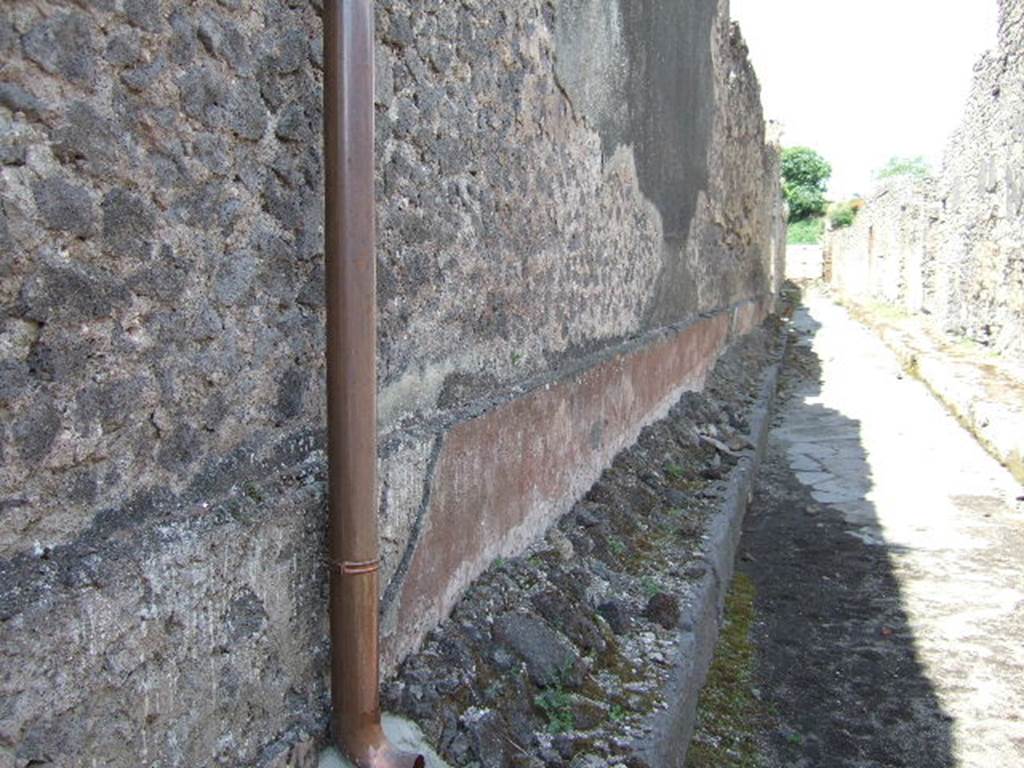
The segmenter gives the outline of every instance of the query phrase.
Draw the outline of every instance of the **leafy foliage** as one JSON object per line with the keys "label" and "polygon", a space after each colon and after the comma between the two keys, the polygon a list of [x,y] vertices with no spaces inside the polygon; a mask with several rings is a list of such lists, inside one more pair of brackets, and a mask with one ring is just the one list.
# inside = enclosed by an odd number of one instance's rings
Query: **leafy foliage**
{"label": "leafy foliage", "polygon": [[875,173],[878,180],[900,176],[909,176],[917,178],[922,178],[931,175],[931,168],[923,156],[909,157],[894,156],[880,169]]}
{"label": "leafy foliage", "polygon": [[823,190],[825,183],[830,178],[832,170],[830,164],[815,151],[806,147],[791,147],[783,150],[782,157],[782,174],[787,183],[804,187],[814,188]]}
{"label": "leafy foliage", "polygon": [[784,188],[785,194],[790,207],[790,213],[789,218],[790,222],[802,221],[824,213],[826,206],[826,200],[823,192],[819,190],[786,184]]}
{"label": "leafy foliage", "polygon": [[859,198],[845,202],[832,206],[829,212],[829,220],[830,224],[833,229],[839,229],[851,226],[854,221],[856,216],[863,204]]}
{"label": "leafy foliage", "polygon": [[824,232],[824,218],[809,218],[801,221],[794,221],[789,224],[787,232],[787,243],[794,245],[815,245],[820,243]]}
{"label": "leafy foliage", "polygon": [[534,705],[546,716],[548,723],[547,728],[549,733],[558,734],[573,730],[575,726],[575,715],[573,709],[573,696],[566,690],[573,666],[572,659],[566,659],[565,663],[559,668],[554,680],[534,697]]}
{"label": "leafy foliage", "polygon": [[815,151],[806,147],[792,147],[783,150],[781,162],[784,194],[789,204],[791,222],[799,221],[824,214],[826,207],[825,188],[832,171],[831,165]]}
{"label": "leafy foliage", "polygon": [[548,723],[548,733],[557,734],[572,730],[575,726],[575,718],[572,708],[572,698],[564,689],[561,681],[557,681],[554,685],[546,688],[534,698],[534,703],[546,716]]}

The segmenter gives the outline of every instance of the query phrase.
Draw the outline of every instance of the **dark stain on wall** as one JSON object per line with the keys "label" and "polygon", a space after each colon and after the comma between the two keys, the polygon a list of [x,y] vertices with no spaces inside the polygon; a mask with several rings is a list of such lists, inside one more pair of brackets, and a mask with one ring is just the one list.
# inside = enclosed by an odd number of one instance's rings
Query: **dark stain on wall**
{"label": "dark stain on wall", "polygon": [[714,101],[711,38],[717,4],[710,0],[637,2],[629,0],[570,0],[559,4],[556,32],[556,72],[575,108],[599,131],[606,160],[621,146],[633,147],[641,192],[659,208],[666,241],[680,247],[685,242],[696,207],[698,193],[707,187],[709,145]]}

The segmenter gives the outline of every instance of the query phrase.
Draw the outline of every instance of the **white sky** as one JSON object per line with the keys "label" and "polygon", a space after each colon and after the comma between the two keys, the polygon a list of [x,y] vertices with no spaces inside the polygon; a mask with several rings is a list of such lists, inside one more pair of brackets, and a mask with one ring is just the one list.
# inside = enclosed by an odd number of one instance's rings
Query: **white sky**
{"label": "white sky", "polygon": [[997,0],[731,0],[732,17],[739,22],[761,84],[766,116],[784,124],[784,146],[811,146],[834,166],[829,197],[839,199],[871,191],[874,172],[891,157],[925,155],[938,170],[945,144],[959,123],[969,91],[975,62],[984,51],[996,47]]}

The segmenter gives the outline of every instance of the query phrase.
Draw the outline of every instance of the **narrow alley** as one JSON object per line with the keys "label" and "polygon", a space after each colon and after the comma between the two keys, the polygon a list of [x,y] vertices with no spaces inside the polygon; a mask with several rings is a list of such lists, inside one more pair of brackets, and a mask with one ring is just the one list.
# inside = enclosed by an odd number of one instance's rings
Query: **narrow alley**
{"label": "narrow alley", "polygon": [[0,768],[1024,768],[1024,1],[693,0],[6,0],[0,8]]}
{"label": "narrow alley", "polygon": [[827,298],[810,296],[792,320],[796,330],[782,385],[782,397],[758,491],[747,517],[737,566],[754,584],[755,694],[766,706],[763,746],[770,764],[782,766],[884,766],[1009,768],[1024,765],[1024,596],[1024,512],[1019,485],[950,417],[922,383],[904,374],[888,348]]}

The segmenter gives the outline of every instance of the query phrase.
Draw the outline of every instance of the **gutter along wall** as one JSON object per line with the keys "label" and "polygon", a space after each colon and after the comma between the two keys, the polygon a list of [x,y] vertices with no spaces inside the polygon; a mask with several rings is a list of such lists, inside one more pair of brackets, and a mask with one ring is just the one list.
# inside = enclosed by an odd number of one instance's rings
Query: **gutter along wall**
{"label": "gutter along wall", "polygon": [[[62,766],[90,757],[101,765],[267,765],[299,760],[292,745],[320,735],[326,723],[327,646],[324,556],[322,179],[318,2],[93,2],[20,2],[0,14],[0,245],[6,255],[0,274],[0,449],[0,753]],[[759,323],[779,286],[784,235],[775,149],[765,146],[757,83],[724,2],[380,3],[377,7],[377,93],[380,454],[385,650],[388,666],[410,650],[492,557],[517,551],[552,522],[683,388],[696,388],[728,338]]]}

